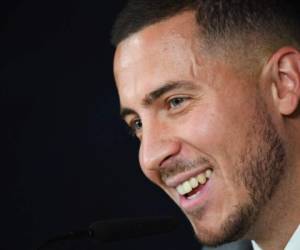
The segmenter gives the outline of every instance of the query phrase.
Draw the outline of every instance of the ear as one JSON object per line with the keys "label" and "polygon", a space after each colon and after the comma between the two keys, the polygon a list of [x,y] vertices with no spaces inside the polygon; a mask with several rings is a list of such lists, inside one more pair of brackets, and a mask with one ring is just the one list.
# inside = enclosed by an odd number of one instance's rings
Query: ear
{"label": "ear", "polygon": [[300,55],[299,51],[294,48],[290,47],[284,47],[275,52],[268,62],[266,66],[268,74],[271,75],[272,85],[271,87],[273,100],[279,112],[283,115],[292,115],[297,109],[299,104],[300,94]]}

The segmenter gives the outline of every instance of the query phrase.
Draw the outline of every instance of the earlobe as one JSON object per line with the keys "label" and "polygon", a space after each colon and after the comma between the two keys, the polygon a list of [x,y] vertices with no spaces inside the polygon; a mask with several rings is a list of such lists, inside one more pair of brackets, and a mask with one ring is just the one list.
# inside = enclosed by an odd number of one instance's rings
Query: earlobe
{"label": "earlobe", "polygon": [[272,81],[273,83],[271,87],[272,92],[272,96],[277,107],[279,111],[282,115],[292,115],[297,109],[299,104],[300,94],[300,53],[295,49],[290,47],[282,48],[275,53],[269,61],[268,64],[271,64],[272,71]]}

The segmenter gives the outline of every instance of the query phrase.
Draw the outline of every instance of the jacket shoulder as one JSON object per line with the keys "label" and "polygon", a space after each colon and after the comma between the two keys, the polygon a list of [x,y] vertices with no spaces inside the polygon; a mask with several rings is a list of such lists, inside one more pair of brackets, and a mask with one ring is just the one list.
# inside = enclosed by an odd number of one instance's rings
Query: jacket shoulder
{"label": "jacket shoulder", "polygon": [[201,249],[206,250],[253,250],[251,242],[247,240],[242,240],[238,241],[222,245],[218,247],[204,247]]}

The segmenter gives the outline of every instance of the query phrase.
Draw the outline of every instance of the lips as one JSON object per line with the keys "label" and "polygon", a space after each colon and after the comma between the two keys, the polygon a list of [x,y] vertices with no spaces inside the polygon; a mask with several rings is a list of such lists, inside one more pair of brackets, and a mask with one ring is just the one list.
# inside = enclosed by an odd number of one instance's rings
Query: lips
{"label": "lips", "polygon": [[175,189],[178,196],[178,200],[180,207],[188,212],[192,212],[193,210],[198,208],[204,201],[207,197],[208,191],[213,173],[213,171],[210,167],[199,172],[199,170],[194,170],[187,173],[181,174],[176,177],[174,177],[172,181],[169,181],[169,184],[173,184],[171,187]]}

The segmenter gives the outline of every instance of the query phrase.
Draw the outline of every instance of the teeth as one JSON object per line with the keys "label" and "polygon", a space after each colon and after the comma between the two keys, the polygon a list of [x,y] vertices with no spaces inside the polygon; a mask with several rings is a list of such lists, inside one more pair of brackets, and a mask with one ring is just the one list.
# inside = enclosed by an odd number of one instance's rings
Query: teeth
{"label": "teeth", "polygon": [[196,188],[199,184],[196,178],[195,179],[194,177],[190,179],[189,182],[192,188]]}
{"label": "teeth", "polygon": [[190,193],[188,192],[192,191],[192,188],[189,182],[190,181],[185,181],[183,184],[183,188],[185,192],[186,193]]}
{"label": "teeth", "polygon": [[[212,174],[212,170],[211,169],[207,169],[204,173],[202,173],[195,177],[193,177],[186,181],[176,187],[177,192],[181,195],[184,195],[190,192],[195,188],[199,186],[199,184],[204,185],[209,178],[210,178]],[[196,194],[192,195],[195,196]],[[194,197],[189,197],[192,198]]]}
{"label": "teeth", "polygon": [[187,197],[188,200],[192,200],[197,197],[197,193],[195,194],[194,194],[190,196]]}
{"label": "teeth", "polygon": [[206,183],[206,178],[205,174],[201,173],[203,174],[199,174],[197,177],[199,183],[203,185],[204,184]]}
{"label": "teeth", "polygon": [[179,187],[178,185],[176,189],[177,191],[180,195],[184,195],[185,193],[185,189],[184,191],[183,185],[179,185]]}
{"label": "teeth", "polygon": [[205,173],[206,178],[210,178],[212,174],[212,170],[211,169],[207,169]]}

